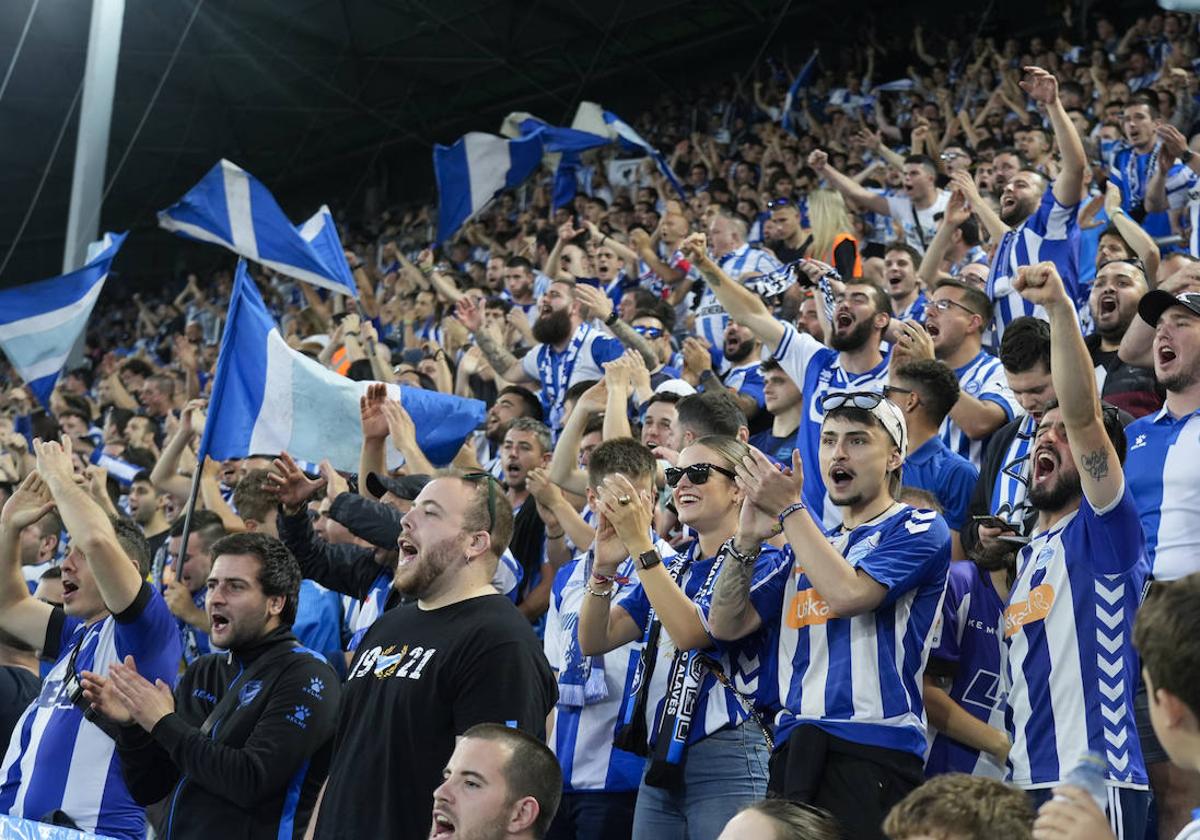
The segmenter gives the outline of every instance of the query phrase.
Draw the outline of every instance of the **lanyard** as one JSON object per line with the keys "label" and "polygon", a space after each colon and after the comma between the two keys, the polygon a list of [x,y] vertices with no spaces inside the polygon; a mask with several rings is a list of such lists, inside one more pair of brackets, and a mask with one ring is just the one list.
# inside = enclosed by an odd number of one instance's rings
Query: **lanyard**
{"label": "lanyard", "polygon": [[590,326],[582,323],[568,347],[560,357],[562,363],[556,364],[550,360],[554,350],[548,345],[543,345],[539,353],[538,364],[543,396],[543,404],[548,410],[552,423],[557,424],[557,417],[561,414],[566,394],[576,362],[590,332]]}

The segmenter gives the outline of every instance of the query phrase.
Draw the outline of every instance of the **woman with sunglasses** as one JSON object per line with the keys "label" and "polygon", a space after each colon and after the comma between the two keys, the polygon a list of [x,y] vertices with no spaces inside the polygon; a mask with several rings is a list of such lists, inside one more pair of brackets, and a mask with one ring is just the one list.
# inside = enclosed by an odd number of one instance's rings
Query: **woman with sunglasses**
{"label": "woman with sunglasses", "polygon": [[[736,482],[735,466],[751,450],[734,437],[707,436],[681,451],[677,466],[666,470],[680,521],[694,529],[699,536],[666,566],[653,547],[651,496],[637,491],[621,474],[610,475],[598,489],[597,510],[611,537],[594,545],[594,572],[579,619],[579,642],[584,654],[599,655],[636,639],[644,640],[641,660],[622,711],[616,745],[650,758],[638,795],[634,821],[634,838],[712,840],[743,805],[765,795],[770,747],[764,720],[756,710],[773,684],[762,672],[763,658],[769,655],[765,630],[730,645],[714,642],[706,627],[713,589],[723,563],[740,563],[753,566],[754,601],[763,597],[764,606],[780,598],[788,569],[779,550],[754,540],[752,546],[739,539],[739,520],[744,494]],[[609,605],[616,567],[629,556],[635,559],[638,581],[615,605]]]}

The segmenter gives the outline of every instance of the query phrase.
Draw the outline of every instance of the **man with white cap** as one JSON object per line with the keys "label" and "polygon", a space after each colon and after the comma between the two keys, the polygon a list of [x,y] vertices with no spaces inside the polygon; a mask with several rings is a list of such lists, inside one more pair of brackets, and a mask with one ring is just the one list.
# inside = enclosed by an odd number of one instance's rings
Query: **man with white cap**
{"label": "man with white cap", "polygon": [[[776,686],[781,709],[774,718],[776,747],[770,762],[769,790],[775,795],[830,810],[850,837],[882,838],[880,826],[889,808],[922,782],[926,734],[921,684],[950,561],[950,531],[940,514],[899,503],[902,465],[907,451],[907,429],[901,410],[877,392],[856,391],[825,394],[819,442],[819,466],[830,500],[841,509],[842,523],[825,533],[802,502],[804,477],[799,452],[793,453],[791,474],[780,470],[755,449],[736,472],[748,495],[739,526],[748,546],[783,531],[794,566],[792,574],[777,581],[779,612],[764,615],[749,604],[752,562],[725,562],[716,583],[708,622],[714,639],[733,640],[754,632],[764,623],[779,622]],[[734,544],[734,560],[744,548]]]}

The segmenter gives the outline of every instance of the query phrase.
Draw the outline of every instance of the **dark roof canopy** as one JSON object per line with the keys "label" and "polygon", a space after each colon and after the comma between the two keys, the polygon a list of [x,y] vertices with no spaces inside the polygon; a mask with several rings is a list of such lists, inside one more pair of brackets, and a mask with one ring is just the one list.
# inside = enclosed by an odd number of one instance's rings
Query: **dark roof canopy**
{"label": "dark roof canopy", "polygon": [[[793,63],[800,63],[819,32],[834,53],[838,42],[853,45],[856,8],[871,9],[869,0],[833,4],[802,0],[410,0],[126,0],[101,229],[133,229],[119,267],[144,273],[170,271],[179,242],[154,231],[154,212],[172,202],[223,155],[263,179],[295,219],[324,203],[352,203],[386,170],[391,198],[431,196],[430,148],[470,130],[495,131],[505,112],[527,109],[550,121],[568,120],[580,98],[638,104],[715,72],[746,74],[759,51],[786,52]],[[8,252],[32,203],[34,208],[0,283],[20,283],[59,273],[75,145],[76,94],[82,82],[91,0],[49,0],[38,5],[0,104],[0,262]],[[0,2],[0,58],[9,66],[34,0]],[[69,113],[60,149],[50,153]]]}

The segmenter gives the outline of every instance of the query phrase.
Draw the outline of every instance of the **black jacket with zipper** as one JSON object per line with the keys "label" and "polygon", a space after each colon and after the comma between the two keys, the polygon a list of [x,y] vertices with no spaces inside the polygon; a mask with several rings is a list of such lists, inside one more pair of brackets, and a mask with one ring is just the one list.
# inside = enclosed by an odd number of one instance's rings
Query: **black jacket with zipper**
{"label": "black jacket with zipper", "polygon": [[[204,655],[187,668],[175,690],[175,712],[166,716],[148,733],[136,726],[123,727],[117,740],[123,774],[134,799],[145,806],[168,797],[165,840],[186,840],[190,838],[234,840],[269,837],[301,838],[328,770],[340,699],[340,683],[334,670],[321,658],[301,646],[289,628],[279,628],[240,652]],[[230,691],[238,693],[238,701],[227,704],[206,737],[200,728],[223,697]],[[254,664],[263,656],[269,657],[259,669]]]}

